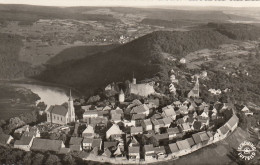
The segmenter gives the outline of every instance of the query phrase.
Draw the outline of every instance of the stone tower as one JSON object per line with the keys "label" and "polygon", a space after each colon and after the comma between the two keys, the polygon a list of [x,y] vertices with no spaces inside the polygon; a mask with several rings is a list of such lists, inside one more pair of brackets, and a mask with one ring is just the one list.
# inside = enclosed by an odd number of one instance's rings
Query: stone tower
{"label": "stone tower", "polygon": [[71,91],[70,89],[70,94],[68,102],[68,121],[69,119],[68,123],[73,122],[75,122],[75,112],[73,103],[73,99],[71,95]]}
{"label": "stone tower", "polygon": [[119,94],[119,102],[121,103],[125,101],[125,95],[122,89],[121,90]]}

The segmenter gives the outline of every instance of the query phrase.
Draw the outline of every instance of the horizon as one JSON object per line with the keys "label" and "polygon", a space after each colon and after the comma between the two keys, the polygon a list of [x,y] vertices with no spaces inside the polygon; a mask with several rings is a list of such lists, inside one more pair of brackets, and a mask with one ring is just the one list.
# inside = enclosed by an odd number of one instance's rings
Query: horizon
{"label": "horizon", "polygon": [[96,1],[88,0],[73,0],[75,1],[69,0],[47,0],[43,2],[42,1],[34,0],[0,0],[0,4],[26,5],[41,6],[45,6],[68,7],[85,7],[83,6],[90,7],[135,7],[152,8],[156,7],[157,8],[165,8],[184,7],[193,8],[200,7],[204,8],[211,7],[220,7],[243,8],[247,8],[249,7],[256,8],[260,7],[260,2],[258,1],[244,1],[246,0],[238,1],[233,1],[229,0],[221,1],[202,1],[180,0],[94,0]]}

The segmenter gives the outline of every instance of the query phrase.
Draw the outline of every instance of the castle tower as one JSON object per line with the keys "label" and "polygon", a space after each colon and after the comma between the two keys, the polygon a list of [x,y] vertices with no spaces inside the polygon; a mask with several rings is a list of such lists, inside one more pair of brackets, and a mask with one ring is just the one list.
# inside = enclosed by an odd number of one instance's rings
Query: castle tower
{"label": "castle tower", "polygon": [[125,101],[125,95],[122,89],[121,90],[119,94],[119,102],[121,103]]}
{"label": "castle tower", "polygon": [[70,90],[70,94],[68,102],[68,119],[69,119],[68,123],[73,122],[75,122],[75,112],[74,108],[73,99],[71,95],[71,88]]}

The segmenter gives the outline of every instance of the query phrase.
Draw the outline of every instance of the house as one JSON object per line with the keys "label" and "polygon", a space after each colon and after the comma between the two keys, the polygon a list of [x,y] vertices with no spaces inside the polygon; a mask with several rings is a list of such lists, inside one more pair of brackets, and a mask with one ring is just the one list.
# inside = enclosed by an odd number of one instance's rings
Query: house
{"label": "house", "polygon": [[89,111],[85,111],[83,114],[83,121],[86,122],[91,123],[92,120],[95,120],[96,117],[97,119],[99,115],[97,110],[93,110]]}
{"label": "house", "polygon": [[112,138],[113,139],[119,137],[120,137],[125,133],[121,130],[120,130],[119,126],[117,124],[113,124],[108,130],[106,133],[106,139]]}
{"label": "house", "polygon": [[233,132],[237,127],[239,120],[237,116],[235,115],[233,115],[228,121],[226,124],[230,131]]}
{"label": "house", "polygon": [[128,148],[128,152],[129,160],[136,161],[134,160],[139,160],[140,158],[140,147],[138,146],[129,146]]}
{"label": "house", "polygon": [[110,115],[114,115],[115,114],[123,116],[124,114],[123,110],[119,108],[118,109],[112,110],[110,111]]}
{"label": "house", "polygon": [[145,114],[145,116],[148,116],[149,114],[149,109],[146,104],[142,104],[142,105],[137,106],[132,109],[130,113],[133,114]]}
{"label": "house", "polygon": [[35,138],[33,141],[33,143],[31,147],[31,150],[38,151],[49,151],[60,152],[61,149],[65,148],[65,146],[63,142],[64,141],[59,140],[55,140],[45,139]]}
{"label": "house", "polygon": [[111,121],[114,121],[112,122],[117,123],[121,122],[121,114],[112,114],[111,117]]}
{"label": "house", "polygon": [[152,144],[148,145],[144,145],[144,156],[145,160],[151,160],[156,158],[157,156],[155,152],[154,148]]}
{"label": "house", "polygon": [[171,120],[176,120],[176,113],[171,105],[169,105],[163,108],[162,109],[162,116],[165,117],[170,117],[173,119]]}
{"label": "house", "polygon": [[70,150],[73,151],[82,151],[82,144],[83,138],[79,137],[71,137],[69,144],[70,146]]}
{"label": "house", "polygon": [[143,133],[143,129],[140,125],[139,127],[132,127],[130,128],[130,132],[131,136],[141,134]]}
{"label": "house", "polygon": [[87,125],[86,129],[82,132],[82,137],[87,138],[94,138],[95,132],[94,133],[94,129],[91,125]]}
{"label": "house", "polygon": [[166,156],[166,151],[164,146],[157,146],[159,147],[155,147],[154,150],[157,155],[157,158],[160,159],[164,159]]}
{"label": "house", "polygon": [[204,145],[208,144],[208,142],[210,139],[207,133],[205,131],[203,132],[199,132],[200,140],[201,138],[202,145]]}
{"label": "house", "polygon": [[154,108],[158,108],[159,106],[159,99],[157,98],[153,99],[148,99],[145,103],[149,109]]}
{"label": "house", "polygon": [[174,106],[179,107],[183,104],[178,100],[178,101],[173,102]]}
{"label": "house", "polygon": [[206,132],[209,138],[209,142],[207,143],[211,144],[213,142],[214,138],[213,134],[211,133],[213,132],[208,131]]}
{"label": "house", "polygon": [[133,94],[142,96],[146,97],[151,94],[155,93],[155,91],[152,83],[136,84],[131,83],[130,85],[129,83],[129,90],[130,94]]}
{"label": "house", "polygon": [[181,124],[182,133],[183,132],[190,132],[192,130],[189,124],[188,123],[185,123]]}
{"label": "house", "polygon": [[172,122],[172,118],[168,117],[162,119],[164,123],[164,127],[165,127],[169,128]]}
{"label": "house", "polygon": [[141,123],[141,124],[143,128],[143,130],[148,131],[148,130],[152,130],[153,128],[153,127],[152,123],[150,119],[145,119],[147,120],[143,120]]}
{"label": "house", "polygon": [[201,148],[202,146],[202,141],[200,137],[200,132],[199,132],[195,134],[192,134],[192,137],[195,143],[193,147],[192,145],[192,149],[193,151]]}
{"label": "house", "polygon": [[247,116],[251,115],[252,117],[253,113],[253,112],[249,110],[245,105],[244,107],[241,111]]}
{"label": "house", "polygon": [[136,126],[136,121],[134,120],[129,120],[131,121],[125,120],[124,119],[123,123],[125,127],[129,126],[128,127]]}
{"label": "house", "polygon": [[16,148],[26,151],[30,151],[31,145],[32,147],[33,139],[36,137],[32,136],[31,136],[27,134],[23,134],[21,138],[19,139],[21,140],[16,140],[14,144],[14,148]]}
{"label": "house", "polygon": [[138,142],[134,136],[132,137],[131,138],[128,143],[130,144],[128,146],[132,147],[133,146],[140,146],[139,142]]}
{"label": "house", "polygon": [[112,150],[116,150],[118,147],[118,142],[116,141],[105,141],[104,144],[104,149],[111,149],[112,147]]}
{"label": "house", "polygon": [[168,142],[169,138],[169,137],[168,133],[165,133],[161,134],[157,134],[151,137],[151,140],[154,146],[158,146],[163,143],[164,144]]}
{"label": "house", "polygon": [[205,112],[205,109],[204,112],[201,113],[203,114],[199,115],[203,118],[208,118],[208,116],[209,118],[208,113]]}
{"label": "house", "polygon": [[145,119],[146,115],[144,114],[133,114],[131,120],[141,120]]}
{"label": "house", "polygon": [[195,146],[196,144],[192,137],[188,138],[187,139],[187,140],[190,146],[192,151],[194,151]]}
{"label": "house", "polygon": [[106,106],[101,110],[106,111],[108,111],[112,109],[110,106]]}
{"label": "house", "polygon": [[168,127],[167,132],[169,136],[169,140],[171,140],[175,138],[178,138],[181,133],[181,132],[178,127],[173,127],[175,128],[169,128]]}
{"label": "house", "polygon": [[68,123],[75,122],[75,112],[74,107],[73,100],[71,96],[71,92],[70,91],[70,96],[69,98],[67,107],[66,107],[63,105],[54,105],[50,106],[48,110],[46,111],[47,117],[47,122],[58,124],[59,124],[63,125]]}
{"label": "house", "polygon": [[214,136],[214,142],[224,139],[228,134],[230,130],[229,129],[229,128],[226,124],[222,126],[218,129],[217,130],[217,131]]}
{"label": "house", "polygon": [[187,106],[181,106],[179,109],[179,110],[182,115],[186,115],[190,112],[189,111]]}
{"label": "house", "polygon": [[82,143],[83,149],[84,150],[88,150],[89,152],[92,148],[93,138],[84,138]]}
{"label": "house", "polygon": [[201,125],[207,126],[205,127],[209,126],[209,118],[205,118],[200,116],[197,116],[197,120],[203,124]]}
{"label": "house", "polygon": [[191,148],[189,142],[188,143],[187,139],[179,141],[176,142],[176,143],[179,149],[179,156],[185,155],[191,152]]}
{"label": "house", "polygon": [[97,139],[93,139],[92,146],[93,149],[96,148],[99,150],[101,150],[102,140],[103,139],[98,138]]}
{"label": "house", "polygon": [[0,133],[0,145],[3,145],[10,144],[10,142],[14,139],[11,135],[3,134],[5,133]]}
{"label": "house", "polygon": [[178,154],[180,150],[179,149],[176,143],[172,143],[170,144],[169,145],[170,151],[173,157],[178,157]]}
{"label": "house", "polygon": [[159,133],[160,131],[160,122],[159,124],[158,120],[154,119],[156,120],[151,120],[151,121],[153,125],[153,129],[154,131]]}

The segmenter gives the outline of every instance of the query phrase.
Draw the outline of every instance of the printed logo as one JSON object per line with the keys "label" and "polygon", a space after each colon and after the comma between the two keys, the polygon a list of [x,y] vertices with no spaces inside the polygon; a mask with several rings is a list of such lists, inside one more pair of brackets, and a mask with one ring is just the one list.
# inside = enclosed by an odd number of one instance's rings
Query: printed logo
{"label": "printed logo", "polygon": [[256,153],[256,148],[253,143],[248,141],[243,141],[245,142],[242,142],[239,146],[237,151],[239,152],[238,154],[241,159],[246,160],[251,160],[255,157]]}

